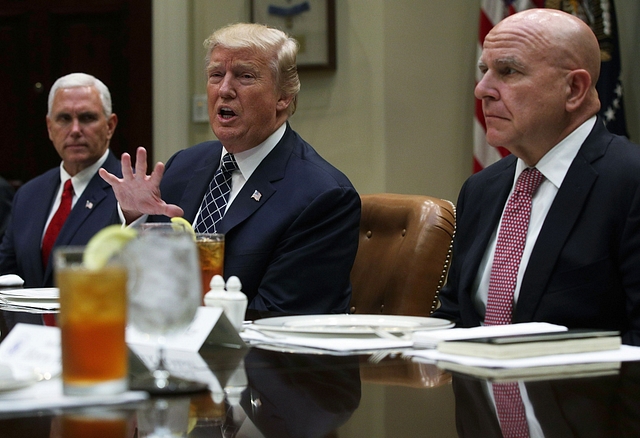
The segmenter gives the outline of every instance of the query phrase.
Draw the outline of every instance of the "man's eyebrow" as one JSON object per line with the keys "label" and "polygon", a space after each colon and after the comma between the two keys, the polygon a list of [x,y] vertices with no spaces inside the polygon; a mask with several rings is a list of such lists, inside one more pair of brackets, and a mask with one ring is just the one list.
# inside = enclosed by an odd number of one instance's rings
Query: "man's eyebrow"
{"label": "man's eyebrow", "polygon": [[509,57],[499,58],[494,61],[494,64],[500,66],[514,66],[520,69],[524,69],[525,67],[517,58],[512,56],[507,56]]}
{"label": "man's eyebrow", "polygon": [[[230,68],[233,70],[250,70],[254,71],[259,69],[259,65],[255,63],[247,61],[249,62],[238,62],[232,63]],[[218,62],[213,62],[209,64],[208,69],[209,71],[217,69],[225,65],[224,63]]]}
{"label": "man's eyebrow", "polygon": [[[79,116],[94,116],[99,114],[101,112],[97,111],[89,110],[83,110],[85,111],[80,111],[76,114]],[[62,110],[54,113],[54,117],[69,117],[71,116],[71,112],[66,110]]]}

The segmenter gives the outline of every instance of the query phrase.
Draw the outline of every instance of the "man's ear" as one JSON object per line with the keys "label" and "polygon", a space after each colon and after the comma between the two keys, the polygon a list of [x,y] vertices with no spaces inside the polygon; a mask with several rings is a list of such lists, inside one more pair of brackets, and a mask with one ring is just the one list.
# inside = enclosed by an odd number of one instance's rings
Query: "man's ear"
{"label": "man's ear", "polygon": [[566,109],[568,112],[572,112],[580,108],[587,97],[592,85],[591,76],[585,69],[578,69],[570,72],[567,76],[567,81],[568,91],[566,105]]}
{"label": "man's ear", "polygon": [[291,103],[293,99],[293,96],[281,96],[277,103],[276,108],[278,112],[284,111],[288,108]]}
{"label": "man's ear", "polygon": [[117,114],[113,113],[108,117],[107,121],[108,131],[108,139],[111,139],[113,135],[117,125],[118,121]]}
{"label": "man's ear", "polygon": [[48,134],[50,140],[53,141],[52,135],[51,132],[51,125],[52,121],[48,114],[46,117],[46,123]]}

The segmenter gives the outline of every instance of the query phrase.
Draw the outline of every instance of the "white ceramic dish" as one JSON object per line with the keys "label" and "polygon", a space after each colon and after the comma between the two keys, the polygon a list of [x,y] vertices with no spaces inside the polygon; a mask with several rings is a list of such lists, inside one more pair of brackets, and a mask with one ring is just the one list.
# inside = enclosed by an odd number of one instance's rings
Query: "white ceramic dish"
{"label": "white ceramic dish", "polygon": [[0,297],[11,300],[12,299],[28,299],[29,301],[42,300],[59,300],[59,288],[25,288],[23,289],[18,289],[0,290]]}
{"label": "white ceramic dish", "polygon": [[334,315],[309,315],[266,318],[254,321],[254,326],[257,330],[297,333],[342,335],[365,334],[373,334],[377,331],[386,331],[392,333],[403,333],[421,330],[431,330],[452,328],[454,324],[447,320],[435,318],[394,315],[349,315],[338,314]]}

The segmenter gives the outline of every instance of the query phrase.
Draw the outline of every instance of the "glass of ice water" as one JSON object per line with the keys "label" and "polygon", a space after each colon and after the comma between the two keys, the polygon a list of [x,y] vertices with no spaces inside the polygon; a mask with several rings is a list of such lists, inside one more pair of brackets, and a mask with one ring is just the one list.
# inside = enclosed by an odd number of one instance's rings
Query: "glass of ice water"
{"label": "glass of ice water", "polygon": [[154,394],[169,394],[193,392],[206,389],[206,384],[184,380],[170,374],[166,367],[164,346],[166,337],[184,331],[192,321],[201,300],[201,290],[198,252],[192,235],[179,225],[168,223],[148,223],[141,226],[137,238],[130,242],[126,250],[129,261],[130,276],[129,285],[129,322],[137,331],[145,334],[156,341],[158,359],[156,368],[147,376],[135,376],[130,385],[133,389],[142,389]]}

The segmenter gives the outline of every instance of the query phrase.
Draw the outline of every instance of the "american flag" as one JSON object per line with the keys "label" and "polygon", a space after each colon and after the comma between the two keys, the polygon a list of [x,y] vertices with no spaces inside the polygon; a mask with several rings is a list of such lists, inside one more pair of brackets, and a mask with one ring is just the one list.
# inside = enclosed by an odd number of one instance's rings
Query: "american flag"
{"label": "american flag", "polygon": [[[613,0],[501,0],[482,0],[479,20],[478,59],[480,55],[484,38],[494,25],[504,18],[522,10],[538,7],[561,9],[578,17],[590,25],[600,43],[602,60],[600,77],[597,84],[597,88],[601,102],[600,116],[604,119],[608,129],[615,134],[627,135],[622,94],[621,71],[616,17]],[[475,104],[474,133],[474,153],[473,172],[479,171],[509,154],[504,148],[495,148],[487,144],[485,137],[486,129],[480,100],[476,99]],[[480,73],[476,68],[477,76],[476,81],[480,80]]]}

